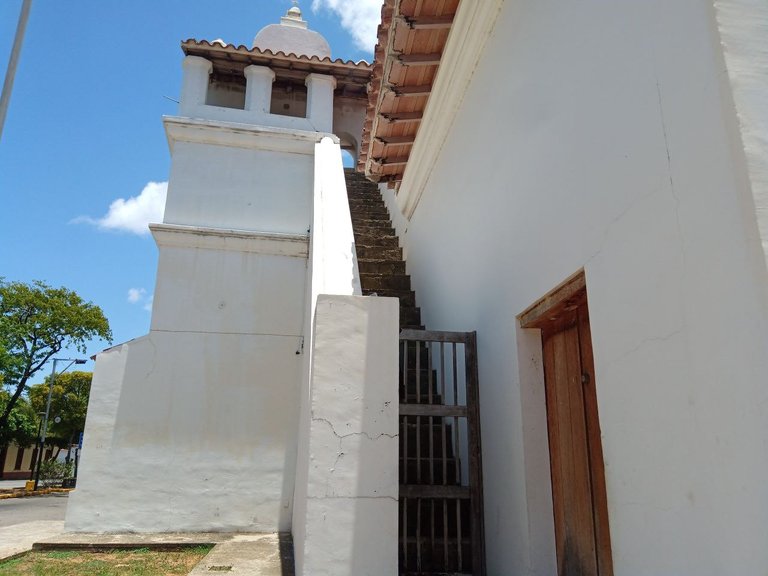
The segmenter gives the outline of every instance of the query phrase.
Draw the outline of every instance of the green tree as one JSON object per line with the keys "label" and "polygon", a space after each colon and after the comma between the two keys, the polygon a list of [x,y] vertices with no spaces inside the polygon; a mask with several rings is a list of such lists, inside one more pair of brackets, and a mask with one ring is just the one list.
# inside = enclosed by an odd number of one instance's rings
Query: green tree
{"label": "green tree", "polygon": [[[48,427],[48,434],[54,442],[63,447],[69,447],[84,428],[92,378],[92,372],[76,371],[55,374],[53,390],[51,396],[50,417]],[[45,411],[50,383],[50,376],[47,376],[44,383],[31,386],[29,393],[30,403],[35,413],[40,413]],[[54,421],[58,417],[60,422]]]}
{"label": "green tree", "polygon": [[72,348],[81,353],[86,353],[86,342],[97,337],[111,343],[112,336],[108,322],[101,309],[92,303],[84,301],[78,294],[65,288],[52,288],[40,280],[28,284],[21,282],[7,282],[0,279],[0,374],[2,378],[2,386],[9,390],[11,396],[0,414],[0,436],[8,426],[10,415],[25,389],[30,378],[63,348]]}
{"label": "green tree", "polygon": [[[22,397],[17,402],[13,409],[11,410],[6,428],[0,430],[0,446],[4,446],[12,442],[20,446],[27,446],[32,444],[36,440],[38,420],[35,412],[28,401]],[[4,410],[10,398],[10,394],[4,391],[0,390],[0,410]]]}

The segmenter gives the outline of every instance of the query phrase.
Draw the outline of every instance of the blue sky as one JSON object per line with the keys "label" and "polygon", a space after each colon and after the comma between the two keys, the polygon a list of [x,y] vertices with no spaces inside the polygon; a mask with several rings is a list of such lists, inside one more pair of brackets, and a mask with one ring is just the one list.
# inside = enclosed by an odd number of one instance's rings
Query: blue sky
{"label": "blue sky", "polygon": [[[0,148],[0,275],[7,280],[29,281],[36,279],[77,291],[82,297],[102,307],[112,326],[115,344],[147,333],[158,257],[152,235],[142,234],[144,213],[162,194],[169,170],[170,158],[161,120],[162,115],[175,115],[180,85],[182,52],[178,44],[185,39],[223,39],[228,43],[250,45],[255,34],[266,24],[276,23],[292,4],[287,0],[34,0]],[[334,58],[371,61],[380,0],[305,0],[299,3],[311,29],[321,32],[330,43]],[[4,76],[22,0],[1,0],[0,5],[0,69]],[[97,342],[89,347],[88,356],[105,347]]]}

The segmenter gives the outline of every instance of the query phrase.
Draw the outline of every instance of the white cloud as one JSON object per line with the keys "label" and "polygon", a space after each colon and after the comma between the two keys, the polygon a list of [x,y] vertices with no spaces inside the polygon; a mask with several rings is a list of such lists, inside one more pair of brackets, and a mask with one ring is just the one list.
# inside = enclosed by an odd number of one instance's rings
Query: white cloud
{"label": "white cloud", "polygon": [[377,42],[377,30],[381,17],[382,0],[313,0],[311,9],[315,12],[323,9],[332,11],[340,17],[342,26],[353,38],[358,48],[372,52]]}
{"label": "white cloud", "polygon": [[141,235],[149,235],[148,223],[153,222],[161,222],[163,218],[168,182],[148,182],[139,195],[127,199],[119,198],[113,201],[110,205],[107,214],[100,218],[94,218],[82,216],[72,221],[76,223],[85,222],[95,225],[102,230],[123,231]]}
{"label": "white cloud", "polygon": [[153,301],[153,294],[148,294],[146,289],[142,288],[130,288],[128,291],[128,295],[127,299],[130,304],[142,304],[143,309],[151,312]]}
{"label": "white cloud", "polygon": [[143,288],[130,288],[128,291],[128,302],[132,303],[136,303],[140,301],[146,294],[146,290]]}

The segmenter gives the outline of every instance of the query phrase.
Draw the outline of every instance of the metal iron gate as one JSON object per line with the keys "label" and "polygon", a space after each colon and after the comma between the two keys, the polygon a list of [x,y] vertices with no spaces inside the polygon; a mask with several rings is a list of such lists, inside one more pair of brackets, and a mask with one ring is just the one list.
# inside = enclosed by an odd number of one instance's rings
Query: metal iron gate
{"label": "metal iron gate", "polygon": [[399,571],[402,576],[422,576],[442,574],[483,576],[485,572],[482,486],[476,340],[476,332],[443,332],[404,329],[400,334],[400,413]]}

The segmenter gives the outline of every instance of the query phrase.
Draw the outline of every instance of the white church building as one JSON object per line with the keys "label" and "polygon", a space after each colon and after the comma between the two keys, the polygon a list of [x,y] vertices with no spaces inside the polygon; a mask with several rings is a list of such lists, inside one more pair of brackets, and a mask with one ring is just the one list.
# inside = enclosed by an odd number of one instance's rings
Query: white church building
{"label": "white church building", "polygon": [[[419,574],[701,576],[768,574],[768,5],[758,0],[648,0],[643,2],[470,0],[384,0],[373,65],[335,60],[325,39],[309,29],[297,7],[257,34],[252,48],[197,40],[184,41],[183,83],[178,115],[163,118],[172,159],[164,222],[150,225],[160,253],[150,333],[97,355],[78,488],[70,497],[65,528],[75,532],[279,532],[292,534],[297,574],[314,576]],[[341,149],[357,158],[357,174],[344,173]]]}

